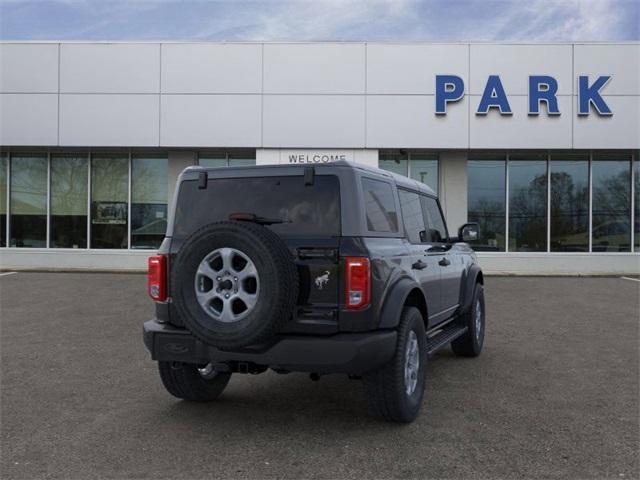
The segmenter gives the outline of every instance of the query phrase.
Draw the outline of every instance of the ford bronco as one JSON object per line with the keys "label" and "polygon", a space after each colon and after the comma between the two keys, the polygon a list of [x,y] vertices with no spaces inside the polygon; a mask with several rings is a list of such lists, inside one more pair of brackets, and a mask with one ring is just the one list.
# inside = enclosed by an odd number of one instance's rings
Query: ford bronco
{"label": "ford bronco", "polygon": [[376,168],[342,161],[316,165],[283,165],[216,168],[191,167],[180,173],[166,233],[158,254],[149,259],[148,293],[155,302],[155,318],[144,323],[144,342],[158,364],[161,380],[171,395],[190,401],[210,401],[220,396],[233,373],[261,373],[269,369],[279,373],[308,372],[314,380],[324,374],[341,373],[362,381],[372,413],[389,421],[410,422],[417,416],[423,399],[427,359],[449,343],[457,355],[473,357],[481,353],[485,331],[483,274],[467,241],[478,239],[478,224],[463,224],[456,236],[450,238],[437,197],[426,185]]}

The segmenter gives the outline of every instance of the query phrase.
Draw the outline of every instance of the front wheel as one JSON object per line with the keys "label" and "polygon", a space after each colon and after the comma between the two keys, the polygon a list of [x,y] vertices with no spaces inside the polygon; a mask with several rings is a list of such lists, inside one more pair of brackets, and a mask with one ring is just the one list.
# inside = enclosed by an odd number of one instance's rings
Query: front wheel
{"label": "front wheel", "polygon": [[379,369],[368,373],[363,376],[366,393],[370,408],[373,414],[386,420],[407,423],[413,421],[418,415],[422,402],[425,388],[427,355],[426,354],[426,336],[423,318],[419,310],[414,307],[405,307],[402,312],[398,332],[398,337],[395,355],[386,365]]}
{"label": "front wheel", "polygon": [[483,286],[477,282],[474,289],[471,308],[467,312],[460,317],[461,325],[467,327],[467,332],[463,335],[451,343],[452,350],[456,355],[470,357],[474,357],[479,356],[482,350],[485,332],[485,306]]}
{"label": "front wheel", "polygon": [[160,361],[158,363],[160,376],[164,386],[169,393],[178,398],[191,401],[204,402],[215,400],[222,393],[230,379],[231,373],[216,372],[211,364],[200,366],[193,364],[176,362]]}

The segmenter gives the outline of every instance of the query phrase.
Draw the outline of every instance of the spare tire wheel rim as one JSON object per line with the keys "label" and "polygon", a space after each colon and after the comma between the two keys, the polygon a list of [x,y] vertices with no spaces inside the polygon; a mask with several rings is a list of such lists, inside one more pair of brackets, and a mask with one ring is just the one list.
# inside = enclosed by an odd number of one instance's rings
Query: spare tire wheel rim
{"label": "spare tire wheel rim", "polygon": [[260,286],[260,281],[257,269],[254,263],[248,255],[238,249],[225,247],[214,250],[205,256],[196,270],[194,287],[197,300],[201,307],[207,315],[217,321],[231,323],[239,321],[246,317],[255,307],[259,296]]}

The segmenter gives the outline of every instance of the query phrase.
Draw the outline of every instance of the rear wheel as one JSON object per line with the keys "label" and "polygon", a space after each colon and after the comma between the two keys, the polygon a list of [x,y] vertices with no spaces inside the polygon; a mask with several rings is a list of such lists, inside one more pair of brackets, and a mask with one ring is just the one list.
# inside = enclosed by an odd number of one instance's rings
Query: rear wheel
{"label": "rear wheel", "polygon": [[468,312],[461,316],[461,325],[468,328],[466,333],[451,343],[452,350],[456,355],[470,357],[474,357],[479,356],[482,350],[485,332],[485,307],[483,286],[477,282],[474,289],[472,304]]}
{"label": "rear wheel", "polygon": [[174,396],[185,400],[203,402],[215,400],[222,393],[230,379],[231,373],[216,372],[211,364],[200,366],[191,364],[176,362],[158,361],[160,376],[163,384],[167,391]]}
{"label": "rear wheel", "polygon": [[419,310],[414,307],[405,307],[402,312],[398,332],[398,338],[395,355],[388,364],[377,370],[368,373],[363,376],[366,393],[370,408],[373,414],[386,420],[407,423],[413,421],[419,413],[424,393],[426,364],[427,359],[426,350],[426,336],[423,319]]}

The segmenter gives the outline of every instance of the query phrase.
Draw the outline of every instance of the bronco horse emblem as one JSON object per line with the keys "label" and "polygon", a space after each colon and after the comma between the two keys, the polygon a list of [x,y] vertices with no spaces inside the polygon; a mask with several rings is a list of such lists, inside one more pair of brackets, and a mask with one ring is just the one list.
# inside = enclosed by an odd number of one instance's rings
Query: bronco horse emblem
{"label": "bronco horse emblem", "polygon": [[330,272],[325,270],[324,274],[319,276],[315,278],[315,283],[318,289],[322,290],[324,286],[328,283],[329,279]]}

